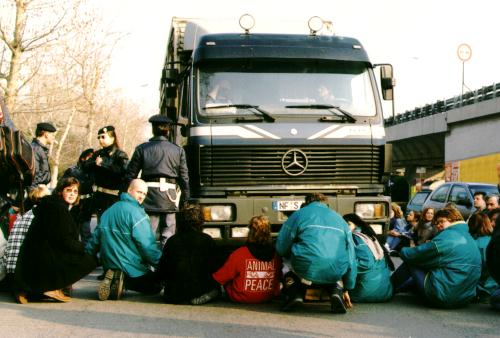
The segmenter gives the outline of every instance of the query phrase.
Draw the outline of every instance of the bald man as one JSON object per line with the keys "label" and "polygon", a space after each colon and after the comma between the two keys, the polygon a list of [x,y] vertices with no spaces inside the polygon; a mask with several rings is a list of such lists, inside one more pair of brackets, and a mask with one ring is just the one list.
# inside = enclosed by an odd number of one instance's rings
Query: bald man
{"label": "bald man", "polygon": [[91,239],[85,248],[89,254],[95,255],[99,254],[105,273],[105,277],[98,287],[98,296],[100,300],[114,299],[119,300],[123,294],[124,288],[146,294],[157,294],[162,290],[151,269],[157,265],[161,256],[161,252],[154,235],[149,218],[142,205],[148,190],[147,183],[140,179],[133,179],[130,184],[126,193],[120,194],[120,200],[114,204],[103,213],[100,223],[95,230]]}

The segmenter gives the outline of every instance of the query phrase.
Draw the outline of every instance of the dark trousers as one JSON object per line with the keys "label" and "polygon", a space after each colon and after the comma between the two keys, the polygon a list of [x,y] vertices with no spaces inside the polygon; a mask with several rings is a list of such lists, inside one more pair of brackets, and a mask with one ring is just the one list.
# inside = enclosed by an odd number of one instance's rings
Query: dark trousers
{"label": "dark trousers", "polygon": [[412,267],[405,263],[403,263],[394,272],[391,277],[391,281],[393,285],[394,289],[394,293],[406,291],[414,291],[419,293],[425,296],[424,282],[425,280],[426,272],[422,270]]}
{"label": "dark trousers", "polygon": [[148,295],[152,295],[157,294],[161,291],[162,287],[158,280],[153,272],[149,272],[145,274],[145,275],[133,278],[129,277],[125,274],[124,283],[125,289],[134,291]]}

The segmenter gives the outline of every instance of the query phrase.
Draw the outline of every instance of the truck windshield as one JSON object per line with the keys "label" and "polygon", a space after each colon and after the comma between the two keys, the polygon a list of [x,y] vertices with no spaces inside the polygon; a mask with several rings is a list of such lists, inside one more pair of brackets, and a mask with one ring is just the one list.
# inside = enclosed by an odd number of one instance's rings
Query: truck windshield
{"label": "truck windshield", "polygon": [[255,114],[244,107],[250,105],[258,107],[275,117],[284,116],[322,116],[326,114],[324,106],[338,107],[353,116],[376,116],[375,96],[369,70],[365,64],[360,62],[300,62],[296,60],[292,62],[259,62],[246,60],[237,62],[215,62],[200,64],[197,73],[197,84],[198,110],[200,114],[207,117],[218,116],[250,115]]}

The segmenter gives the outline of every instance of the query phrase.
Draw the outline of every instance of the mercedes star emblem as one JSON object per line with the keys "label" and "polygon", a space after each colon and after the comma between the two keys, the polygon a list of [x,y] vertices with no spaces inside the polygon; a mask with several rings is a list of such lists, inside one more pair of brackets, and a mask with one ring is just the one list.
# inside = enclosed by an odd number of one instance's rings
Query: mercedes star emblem
{"label": "mercedes star emblem", "polygon": [[282,167],[285,173],[291,176],[298,176],[302,174],[306,171],[308,164],[308,159],[305,153],[299,149],[295,148],[289,150],[283,155],[282,160]]}

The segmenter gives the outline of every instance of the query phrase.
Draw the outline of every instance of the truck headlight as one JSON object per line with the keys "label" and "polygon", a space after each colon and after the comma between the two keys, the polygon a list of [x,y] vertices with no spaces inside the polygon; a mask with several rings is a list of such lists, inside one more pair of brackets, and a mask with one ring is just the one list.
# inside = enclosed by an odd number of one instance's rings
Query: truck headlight
{"label": "truck headlight", "polygon": [[221,230],[218,228],[205,228],[204,227],[203,232],[209,235],[213,238],[215,239],[219,239],[222,238],[221,234]]}
{"label": "truck headlight", "polygon": [[359,216],[364,219],[371,219],[384,218],[386,215],[386,203],[361,202],[355,204],[355,213]]}
{"label": "truck headlight", "polygon": [[249,232],[249,228],[247,227],[234,227],[232,228],[231,229],[231,236],[237,238],[242,238],[247,237]]}
{"label": "truck headlight", "polygon": [[203,213],[205,221],[229,221],[233,220],[233,216],[234,214],[232,205],[207,205],[203,207]]}

